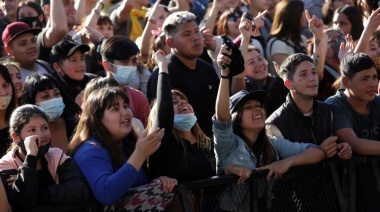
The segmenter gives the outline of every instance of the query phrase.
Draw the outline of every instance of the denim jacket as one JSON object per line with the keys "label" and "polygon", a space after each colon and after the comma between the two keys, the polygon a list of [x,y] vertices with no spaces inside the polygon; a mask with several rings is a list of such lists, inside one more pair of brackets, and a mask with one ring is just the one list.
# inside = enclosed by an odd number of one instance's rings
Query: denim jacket
{"label": "denim jacket", "polygon": [[[217,174],[224,174],[224,169],[230,165],[242,166],[250,170],[256,170],[256,157],[250,149],[246,144],[243,139],[233,133],[231,118],[228,122],[221,122],[216,120],[214,115],[213,120],[214,148],[216,156],[216,169]],[[279,160],[296,155],[306,150],[307,148],[311,147],[320,148],[314,144],[308,143],[304,143],[292,142],[286,139],[273,137],[270,137],[269,140],[273,146],[275,150],[276,154],[276,160]]]}
{"label": "denim jacket", "polygon": [[[232,123],[231,120],[224,122],[217,121],[214,115],[213,120],[214,146],[216,157],[216,169],[217,174],[224,174],[224,169],[230,165],[242,166],[250,170],[256,170],[256,157],[246,144],[243,139],[233,133]],[[249,187],[247,183],[240,185],[230,185],[225,192],[222,192],[219,198],[221,203],[219,207],[224,210],[243,211],[248,211],[250,199]],[[278,160],[302,153],[305,150],[310,147],[320,148],[312,143],[299,143],[280,138],[273,137],[269,139],[275,150],[276,154],[276,160]],[[267,199],[267,209],[270,210],[272,204],[271,201],[271,192],[274,182],[273,178],[267,185],[264,180],[260,185],[268,188],[258,189],[261,190],[259,197],[260,198],[266,195]],[[227,202],[229,204],[223,204]]]}

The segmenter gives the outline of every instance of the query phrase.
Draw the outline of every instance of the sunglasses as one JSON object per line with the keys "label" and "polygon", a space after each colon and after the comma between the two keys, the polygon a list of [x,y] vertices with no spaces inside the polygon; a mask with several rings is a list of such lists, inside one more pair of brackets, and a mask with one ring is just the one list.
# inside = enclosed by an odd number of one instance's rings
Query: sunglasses
{"label": "sunglasses", "polygon": [[229,16],[227,20],[230,22],[235,22],[240,19],[240,17],[236,15],[233,15]]}

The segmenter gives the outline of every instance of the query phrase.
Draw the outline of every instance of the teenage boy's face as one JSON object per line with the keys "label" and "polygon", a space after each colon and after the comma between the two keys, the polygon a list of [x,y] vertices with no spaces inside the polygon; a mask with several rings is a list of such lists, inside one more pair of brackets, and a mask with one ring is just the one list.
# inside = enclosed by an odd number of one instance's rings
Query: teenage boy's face
{"label": "teenage boy's face", "polygon": [[[137,66],[137,55],[138,54],[134,55],[125,60],[114,60],[113,64],[119,66]],[[113,71],[116,72],[116,70]]]}
{"label": "teenage boy's face", "polygon": [[39,53],[39,46],[38,46],[36,37],[31,33],[26,33],[20,35],[11,41],[9,45],[6,48],[8,55],[14,57],[15,61],[21,64],[21,65],[30,63],[34,63],[38,59]]}
{"label": "teenage boy's face", "polygon": [[71,56],[66,59],[64,59],[62,66],[61,64],[61,69],[63,69],[63,72],[70,78],[74,80],[78,80],[78,81],[83,79],[86,69],[86,65],[84,57],[84,55],[80,50],[76,50]]}
{"label": "teenage boy's face", "polygon": [[347,89],[347,92],[349,92],[351,96],[362,101],[371,101],[374,99],[377,92],[378,83],[379,83],[378,79],[378,75],[375,68],[373,67],[369,69],[366,69],[355,74],[353,78],[352,79],[348,79],[348,81],[344,84]]}
{"label": "teenage boy's face", "polygon": [[202,54],[203,50],[203,40],[202,35],[198,26],[195,22],[192,22],[183,24],[177,26],[176,31],[170,36],[172,40],[173,45],[169,47],[174,48],[175,54],[186,58],[192,59],[198,57]]}
{"label": "teenage boy's face", "polygon": [[312,62],[308,61],[303,61],[297,66],[291,83],[292,85],[292,90],[298,95],[307,96],[312,98],[318,95],[318,77],[317,72]]}

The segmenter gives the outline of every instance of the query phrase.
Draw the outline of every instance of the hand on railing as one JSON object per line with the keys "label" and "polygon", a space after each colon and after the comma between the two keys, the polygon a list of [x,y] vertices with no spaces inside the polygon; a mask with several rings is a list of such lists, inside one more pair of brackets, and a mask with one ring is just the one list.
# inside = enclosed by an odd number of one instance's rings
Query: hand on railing
{"label": "hand on railing", "polygon": [[251,170],[248,169],[244,167],[240,166],[231,165],[226,168],[225,171],[224,171],[226,175],[229,174],[233,174],[239,176],[238,183],[238,184],[242,184],[250,177],[252,173]]}
{"label": "hand on railing", "polygon": [[178,185],[178,181],[174,178],[172,178],[164,176],[161,176],[156,179],[152,181],[155,182],[162,182],[163,186],[162,184],[164,192],[169,193],[169,192],[173,192],[174,187]]}
{"label": "hand on railing", "polygon": [[347,160],[351,158],[352,156],[352,151],[351,146],[347,143],[340,143],[337,145],[338,151],[338,156],[342,159]]}

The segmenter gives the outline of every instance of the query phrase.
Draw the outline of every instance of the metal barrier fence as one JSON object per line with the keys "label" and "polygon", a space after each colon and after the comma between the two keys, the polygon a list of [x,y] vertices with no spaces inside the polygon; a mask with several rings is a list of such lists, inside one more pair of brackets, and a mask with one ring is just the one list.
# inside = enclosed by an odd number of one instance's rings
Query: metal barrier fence
{"label": "metal barrier fence", "polygon": [[[314,211],[340,211],[344,212],[365,211],[380,211],[380,157],[358,156],[353,156],[350,160],[330,159],[317,164],[305,166],[293,167],[277,181],[273,180],[266,182],[266,178],[268,171],[254,171],[249,179],[243,185],[237,185],[237,176],[230,175],[222,176],[215,176],[209,179],[198,181],[180,184],[176,190],[176,194],[173,200],[164,211],[187,212],[199,211],[212,212],[237,211]],[[59,206],[55,205],[36,208],[32,211],[88,211],[84,205],[80,205],[76,209],[75,205],[67,206]],[[87,209],[93,207],[95,203],[91,203]]]}
{"label": "metal barrier fence", "polygon": [[218,176],[210,179],[187,183],[180,184],[177,197],[166,211],[182,211],[186,212],[191,211],[251,211],[340,211],[344,212],[363,211],[380,211],[380,176],[379,167],[380,157],[359,156],[355,156],[351,159],[346,161],[338,159],[327,160],[317,164],[305,166],[292,167],[280,180],[267,182],[265,179],[268,171],[253,172],[249,180],[243,185],[237,185],[238,176]]}

